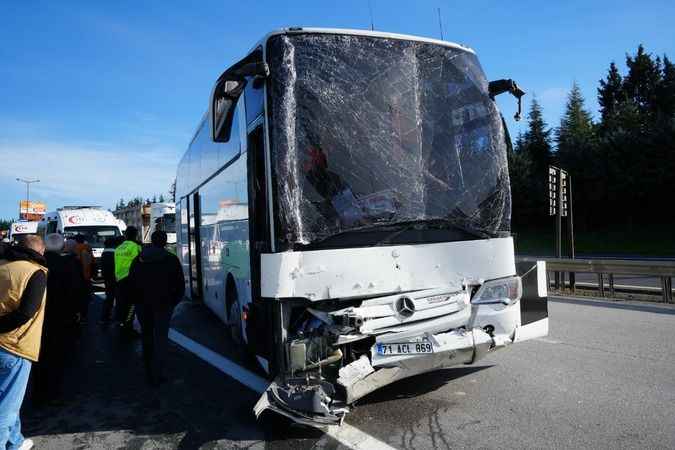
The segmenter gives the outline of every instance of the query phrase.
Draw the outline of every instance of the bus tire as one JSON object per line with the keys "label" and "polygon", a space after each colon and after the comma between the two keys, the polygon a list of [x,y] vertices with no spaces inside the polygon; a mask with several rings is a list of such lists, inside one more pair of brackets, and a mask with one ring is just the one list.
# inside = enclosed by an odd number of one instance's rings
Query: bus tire
{"label": "bus tire", "polygon": [[230,335],[235,344],[240,345],[242,341],[241,313],[239,300],[236,285],[232,276],[230,274],[227,278],[226,291],[226,305],[227,309],[226,311],[228,320],[227,322]]}

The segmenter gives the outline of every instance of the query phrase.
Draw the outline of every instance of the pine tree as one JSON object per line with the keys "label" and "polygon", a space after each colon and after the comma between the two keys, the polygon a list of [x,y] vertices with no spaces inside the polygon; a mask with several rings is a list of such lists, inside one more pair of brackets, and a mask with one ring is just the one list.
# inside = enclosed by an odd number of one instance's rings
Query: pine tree
{"label": "pine tree", "polygon": [[600,86],[597,90],[598,92],[598,102],[600,106],[600,110],[603,123],[604,124],[608,123],[617,113],[619,106],[623,101],[623,89],[622,91],[623,80],[614,62],[611,62],[608,74],[605,80],[599,80]]}
{"label": "pine tree", "polygon": [[556,130],[557,155],[559,163],[572,176],[574,192],[583,192],[585,195],[575,196],[575,206],[579,223],[591,225],[587,221],[591,211],[602,203],[605,188],[602,182],[603,171],[597,151],[595,132],[596,128],[593,123],[591,114],[585,107],[585,101],[579,87],[575,81],[569,94],[565,110],[559,126]]}
{"label": "pine tree", "polygon": [[660,58],[653,59],[649,53],[646,53],[642,44],[640,44],[636,53],[634,56],[626,55],[626,64],[628,68],[628,73],[623,83],[623,91],[626,98],[637,110],[641,119],[641,124],[646,125],[650,124],[654,118],[656,114],[658,102],[657,98],[658,88],[661,81],[661,63]]}
{"label": "pine tree", "polygon": [[548,166],[552,161],[551,131],[543,118],[542,109],[536,98],[533,98],[528,116],[528,130],[525,132],[523,140],[523,150],[528,156],[533,165],[534,176],[545,178],[548,170]]}
{"label": "pine tree", "polygon": [[658,90],[657,96],[659,104],[659,121],[673,124],[675,120],[675,66],[665,54],[663,58],[661,83]]}
{"label": "pine tree", "polygon": [[175,203],[176,199],[176,179],[175,177],[172,184],[170,187],[169,194],[171,198],[171,201]]}
{"label": "pine tree", "polygon": [[527,168],[528,186],[521,199],[514,197],[514,208],[518,211],[518,204],[522,205],[522,216],[516,219],[530,223],[543,223],[547,215],[548,194],[547,189],[548,167],[552,160],[551,131],[543,118],[542,109],[536,98],[533,98],[528,116],[528,129],[523,135],[518,137],[516,145],[518,149],[516,153],[521,159],[516,163]]}
{"label": "pine tree", "polygon": [[159,201],[160,203],[164,203],[165,202],[165,198],[163,194],[160,194],[158,202]]}
{"label": "pine tree", "polygon": [[585,101],[578,85],[575,81],[569,94],[565,112],[561,120],[560,126],[556,130],[556,134],[555,139],[557,144],[558,156],[561,162],[572,162],[575,154],[582,150],[590,145],[593,138],[594,131],[594,127],[591,114],[585,108]]}

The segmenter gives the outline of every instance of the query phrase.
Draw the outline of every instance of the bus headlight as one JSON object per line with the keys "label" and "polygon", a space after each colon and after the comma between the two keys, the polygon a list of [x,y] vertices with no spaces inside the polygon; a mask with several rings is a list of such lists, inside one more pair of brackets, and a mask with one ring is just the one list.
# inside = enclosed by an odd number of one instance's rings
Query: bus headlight
{"label": "bus headlight", "polygon": [[520,276],[512,277],[488,281],[482,285],[471,300],[471,304],[499,304],[510,305],[519,301],[522,296],[522,282]]}

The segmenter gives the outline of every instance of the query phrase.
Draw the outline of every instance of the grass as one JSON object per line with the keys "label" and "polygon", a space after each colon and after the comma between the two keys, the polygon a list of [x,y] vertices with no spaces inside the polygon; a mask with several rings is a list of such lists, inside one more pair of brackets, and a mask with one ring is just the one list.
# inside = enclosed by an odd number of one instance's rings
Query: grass
{"label": "grass", "polygon": [[[577,255],[586,254],[634,257],[675,257],[675,224],[671,226],[658,225],[638,226],[631,228],[625,227],[618,227],[596,231],[580,231],[575,234],[575,250]],[[513,231],[516,253],[523,255],[554,256],[554,225],[547,229],[522,229]],[[566,236],[563,236],[563,256],[567,256],[569,252],[569,244]]]}

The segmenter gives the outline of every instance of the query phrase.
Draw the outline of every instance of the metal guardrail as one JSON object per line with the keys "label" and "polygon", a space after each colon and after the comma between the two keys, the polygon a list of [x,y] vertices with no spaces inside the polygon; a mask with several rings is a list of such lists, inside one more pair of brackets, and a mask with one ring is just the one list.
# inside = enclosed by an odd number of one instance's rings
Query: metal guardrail
{"label": "metal guardrail", "polygon": [[[545,260],[547,265],[547,272],[557,272],[562,273],[563,277],[558,277],[562,285],[555,285],[556,290],[565,285],[564,276],[565,272],[569,274],[569,285],[573,293],[576,289],[575,273],[591,273],[596,274],[598,281],[598,289],[600,296],[604,297],[606,293],[605,277],[607,277],[607,285],[610,297],[615,295],[614,275],[624,275],[647,276],[661,279],[661,292],[664,303],[673,303],[672,279],[675,275],[675,261],[641,260],[595,259],[574,259],[552,258],[518,257],[518,261],[529,261]],[[644,291],[648,292],[653,291],[654,288],[645,287]]]}

